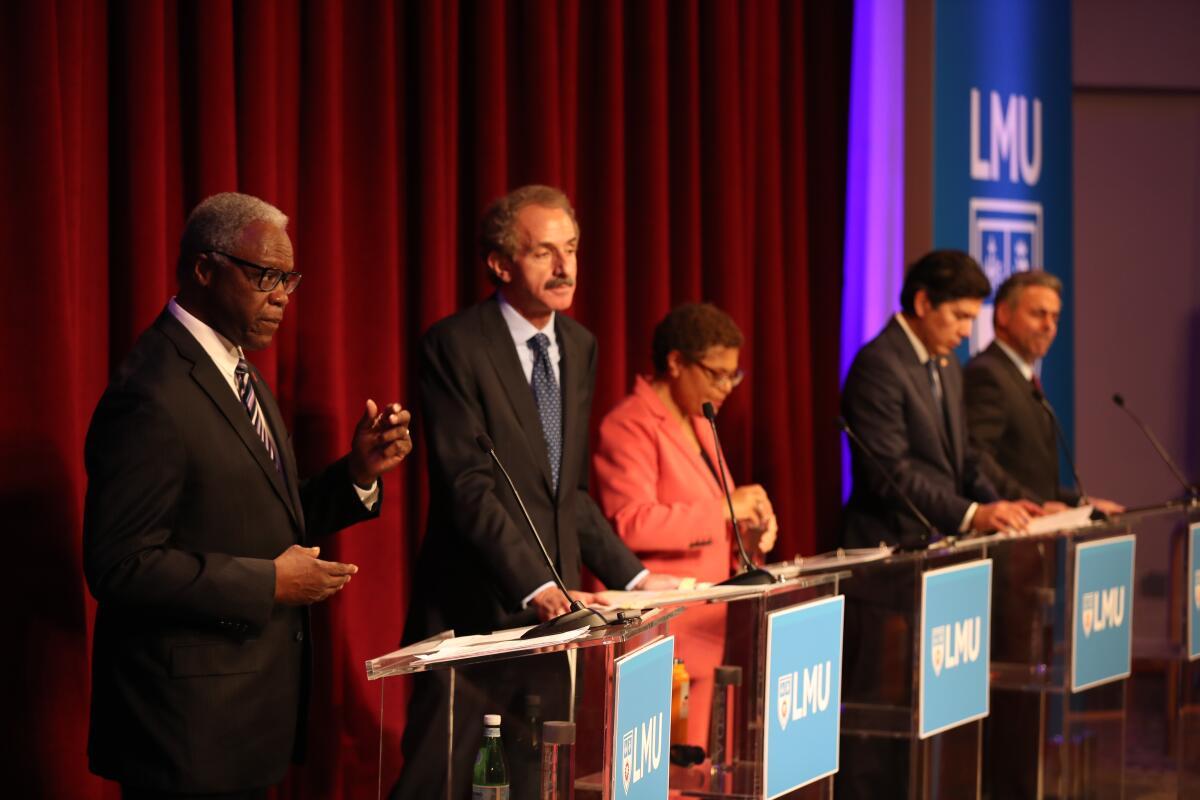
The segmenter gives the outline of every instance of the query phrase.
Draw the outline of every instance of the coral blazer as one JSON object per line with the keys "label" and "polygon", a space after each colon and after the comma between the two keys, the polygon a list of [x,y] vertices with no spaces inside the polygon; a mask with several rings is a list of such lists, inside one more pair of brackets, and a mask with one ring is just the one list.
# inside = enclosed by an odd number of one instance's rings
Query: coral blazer
{"label": "coral blazer", "polygon": [[[593,463],[600,506],[617,532],[650,570],[717,583],[731,575],[731,535],[726,500],[716,476],[681,430],[646,378],[637,378],[633,391],[603,419]],[[706,747],[714,668],[723,662],[726,612],[723,605],[693,606],[669,624],[676,637],[675,652],[685,662],[691,681],[687,742]],[[715,466],[717,456],[709,423],[702,417],[692,417],[692,428]],[[725,463],[726,479],[733,485]]]}

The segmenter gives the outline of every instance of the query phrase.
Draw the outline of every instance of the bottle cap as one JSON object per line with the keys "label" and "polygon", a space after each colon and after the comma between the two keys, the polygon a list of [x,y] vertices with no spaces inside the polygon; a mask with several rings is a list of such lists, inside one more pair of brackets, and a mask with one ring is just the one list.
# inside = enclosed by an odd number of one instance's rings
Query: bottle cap
{"label": "bottle cap", "polygon": [[501,723],[501,715],[497,714],[484,714],[484,724],[488,727],[499,727]]}
{"label": "bottle cap", "polygon": [[570,745],[575,743],[576,733],[576,727],[574,723],[566,721],[545,721],[543,725],[543,740],[544,744]]}

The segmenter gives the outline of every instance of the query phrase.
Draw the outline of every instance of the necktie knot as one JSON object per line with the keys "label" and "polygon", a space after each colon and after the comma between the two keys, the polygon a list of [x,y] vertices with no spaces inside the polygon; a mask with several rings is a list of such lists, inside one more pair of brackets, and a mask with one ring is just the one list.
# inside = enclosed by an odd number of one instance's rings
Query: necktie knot
{"label": "necktie knot", "polygon": [[528,344],[532,348],[536,355],[542,356],[548,354],[550,342],[549,337],[543,333],[538,333],[528,340]]}

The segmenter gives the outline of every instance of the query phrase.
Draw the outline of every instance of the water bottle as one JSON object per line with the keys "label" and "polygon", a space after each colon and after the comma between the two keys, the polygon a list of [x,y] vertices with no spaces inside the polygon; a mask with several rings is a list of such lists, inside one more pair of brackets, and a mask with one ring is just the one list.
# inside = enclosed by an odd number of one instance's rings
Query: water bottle
{"label": "water bottle", "polygon": [[488,713],[484,718],[484,737],[474,763],[472,791],[472,800],[510,800],[510,788],[507,767],[504,757],[500,736],[501,715]]}
{"label": "water bottle", "polygon": [[682,659],[674,657],[672,675],[672,714],[670,740],[671,744],[677,744],[686,743],[688,736],[688,715],[690,676]]}

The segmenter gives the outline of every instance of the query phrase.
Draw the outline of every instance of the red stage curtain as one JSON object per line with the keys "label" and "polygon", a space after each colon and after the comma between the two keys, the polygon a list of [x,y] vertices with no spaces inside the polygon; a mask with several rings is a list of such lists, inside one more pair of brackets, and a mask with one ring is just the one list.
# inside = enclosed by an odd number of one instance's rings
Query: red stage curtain
{"label": "red stage curtain", "polygon": [[[600,338],[601,360],[593,426],[649,366],[649,336],[655,322],[677,301],[709,299],[729,311],[748,335],[742,361],[750,376],[721,414],[722,436],[736,477],[766,485],[782,521],[778,557],[825,547],[837,504],[836,452],[832,447],[829,363],[836,365],[844,98],[829,96],[845,75],[846,18],[784,0],[705,2],[530,0],[523,2],[296,2],[31,0],[0,4],[0,230],[4,391],[0,406],[0,505],[13,577],[4,582],[6,607],[16,610],[3,700],[10,765],[5,779],[18,796],[115,797],[115,791],[86,770],[89,636],[93,607],[80,570],[83,434],[109,373],[171,295],[177,241],[187,209],[210,193],[234,189],[262,196],[289,213],[303,283],[273,348],[254,357],[280,398],[304,470],[343,453],[365,397],[409,403],[415,385],[413,348],[425,327],[488,291],[474,246],[475,222],[486,203],[513,186],[533,181],[560,185],[574,198],[582,228],[581,281],[574,313]],[[396,646],[405,612],[410,565],[421,535],[427,485],[418,430],[417,457],[390,476],[383,517],[328,544],[325,554],[363,567],[350,589],[316,610],[317,696],[310,764],[295,771],[280,795],[309,798],[374,796],[381,686],[365,681],[363,661]],[[385,726],[385,784],[398,772],[403,683],[390,685]],[[806,17],[819,13],[822,30],[806,30]],[[816,60],[805,42],[821,42]]]}

